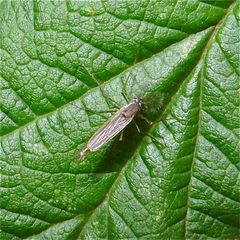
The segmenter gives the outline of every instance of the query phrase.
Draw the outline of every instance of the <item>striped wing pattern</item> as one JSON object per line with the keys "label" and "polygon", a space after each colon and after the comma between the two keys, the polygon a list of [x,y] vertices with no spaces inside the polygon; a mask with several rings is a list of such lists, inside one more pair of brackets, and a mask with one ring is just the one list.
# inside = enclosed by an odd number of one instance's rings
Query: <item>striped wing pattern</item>
{"label": "striped wing pattern", "polygon": [[112,139],[131,122],[134,116],[133,114],[131,117],[126,118],[122,113],[122,109],[120,109],[114,116],[113,118],[112,118],[104,125],[93,135],[89,141],[87,146],[91,151],[95,151],[105,144],[107,142],[111,140]]}

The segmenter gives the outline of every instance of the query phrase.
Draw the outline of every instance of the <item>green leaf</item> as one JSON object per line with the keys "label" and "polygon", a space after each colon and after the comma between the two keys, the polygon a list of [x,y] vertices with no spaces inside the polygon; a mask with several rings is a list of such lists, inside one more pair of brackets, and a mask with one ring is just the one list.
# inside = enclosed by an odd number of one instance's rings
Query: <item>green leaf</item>
{"label": "green leaf", "polygon": [[[199,1],[91,1],[4,1],[0,3],[1,13],[1,84],[1,132],[1,239],[195,239],[239,239],[239,168],[239,2],[205,0]],[[121,93],[124,89],[129,99],[140,97],[145,100],[144,115],[155,123],[150,127],[140,119],[135,119],[141,130],[139,134],[132,123],[127,127],[121,142],[116,138],[96,152],[90,154],[82,161],[78,161],[78,155],[92,135],[113,114],[106,111],[116,109],[115,105],[124,106],[126,102]],[[101,83],[101,87],[97,86],[92,75]]]}

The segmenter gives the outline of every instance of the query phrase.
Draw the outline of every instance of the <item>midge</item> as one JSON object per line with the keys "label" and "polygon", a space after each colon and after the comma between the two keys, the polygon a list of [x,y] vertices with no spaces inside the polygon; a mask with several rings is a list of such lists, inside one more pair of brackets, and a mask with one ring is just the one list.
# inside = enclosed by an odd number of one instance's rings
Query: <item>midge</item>
{"label": "midge", "polygon": [[[134,118],[136,115],[140,110],[143,104],[143,100],[139,98],[134,98],[132,102],[129,101],[125,93],[127,89],[123,88],[124,91],[120,92],[125,99],[128,104],[122,107],[117,111],[115,113],[97,132],[93,134],[93,135],[89,140],[86,146],[80,153],[80,160],[84,158],[87,153],[96,151],[111,140],[125,128],[130,122],[134,121]],[[98,81],[92,74],[85,66],[83,66],[84,68],[92,78],[97,84],[99,87],[101,92],[104,93],[103,88],[102,90],[101,86]],[[149,124],[153,123],[143,116],[144,115],[139,114],[139,116]],[[116,105],[118,105],[114,100],[109,97],[108,98]],[[130,74],[129,74],[127,79],[125,85],[126,86],[129,79]],[[140,131],[136,123],[135,124],[137,129],[140,133]]]}
{"label": "midge", "polygon": [[138,98],[134,98],[133,102],[129,103],[128,105],[124,106],[117,111],[88,141],[87,145],[80,153],[80,159],[83,159],[86,154],[90,152],[96,151],[100,148],[105,144],[111,140],[119,133],[132,121],[135,116],[139,111],[143,103],[142,99]]}

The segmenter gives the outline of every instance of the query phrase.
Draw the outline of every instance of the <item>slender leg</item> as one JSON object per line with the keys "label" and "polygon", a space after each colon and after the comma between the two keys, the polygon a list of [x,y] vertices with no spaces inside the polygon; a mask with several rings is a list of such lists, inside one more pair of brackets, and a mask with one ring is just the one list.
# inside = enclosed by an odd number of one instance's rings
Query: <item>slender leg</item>
{"label": "slender leg", "polygon": [[83,111],[89,112],[94,114],[98,114],[102,116],[103,117],[105,117],[100,114],[104,113],[102,114],[107,113],[114,113],[119,109],[111,109],[103,111],[98,111],[86,108],[82,108],[78,106],[74,103],[72,103],[72,105],[79,109]]}
{"label": "slender leg", "polygon": [[121,93],[124,98],[125,99],[128,104],[130,101],[127,96],[127,95],[126,91],[127,93],[126,88],[130,75],[130,73],[129,73],[126,81],[124,85],[123,83],[123,88]]}
{"label": "slender leg", "polygon": [[121,131],[119,141],[122,141],[123,139],[123,131]]}
{"label": "slender leg", "polygon": [[[130,102],[127,96],[127,94],[126,87],[130,78],[130,71],[126,80],[125,84],[123,84],[123,87],[122,94],[127,102],[129,103]],[[137,59],[139,52],[140,49],[139,49],[136,57],[133,63],[133,65],[135,65],[137,61]]]}
{"label": "slender leg", "polygon": [[136,128],[139,133],[141,132],[140,129],[135,120],[133,120],[134,123]]}
{"label": "slender leg", "polygon": [[138,114],[139,117],[145,121],[150,125],[151,125],[154,123],[141,114]]}
{"label": "slender leg", "polygon": [[124,98],[128,104],[129,102],[130,104],[130,101],[124,92],[122,91],[121,93]]}
{"label": "slender leg", "polygon": [[159,140],[155,139],[157,138],[149,134],[146,135],[153,141],[158,142],[156,143],[160,144]]}
{"label": "slender leg", "polygon": [[106,94],[105,93],[101,86],[101,84],[99,82],[88,68],[87,68],[82,64],[83,67],[95,82],[98,86],[103,95],[104,96],[105,96],[110,99],[115,107],[120,108],[118,103],[113,99]]}
{"label": "slender leg", "polygon": [[118,110],[115,109],[102,111],[97,111],[85,108],[86,109],[82,109],[88,112],[97,113],[114,113]]}

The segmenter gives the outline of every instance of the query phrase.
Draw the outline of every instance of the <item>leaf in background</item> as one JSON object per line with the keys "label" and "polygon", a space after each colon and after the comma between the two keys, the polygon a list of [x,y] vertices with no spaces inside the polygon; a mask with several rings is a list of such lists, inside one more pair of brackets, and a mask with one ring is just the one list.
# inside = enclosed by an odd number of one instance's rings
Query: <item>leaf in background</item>
{"label": "leaf in background", "polygon": [[[207,1],[108,1],[65,1],[1,1],[1,8],[1,167],[1,239],[184,239],[218,238],[227,239],[239,238],[239,212],[239,73],[239,6],[231,1]],[[145,114],[154,120],[154,125],[150,127],[139,121],[142,131],[139,135],[132,124],[126,129],[123,142],[112,141],[97,152],[89,154],[82,163],[77,160],[77,152],[84,147],[91,135],[112,115],[98,112],[114,108],[109,96],[121,105],[127,104],[120,94],[129,75],[126,91],[129,98],[143,97],[146,102]],[[90,69],[102,85],[105,94],[98,88],[83,66]]]}

